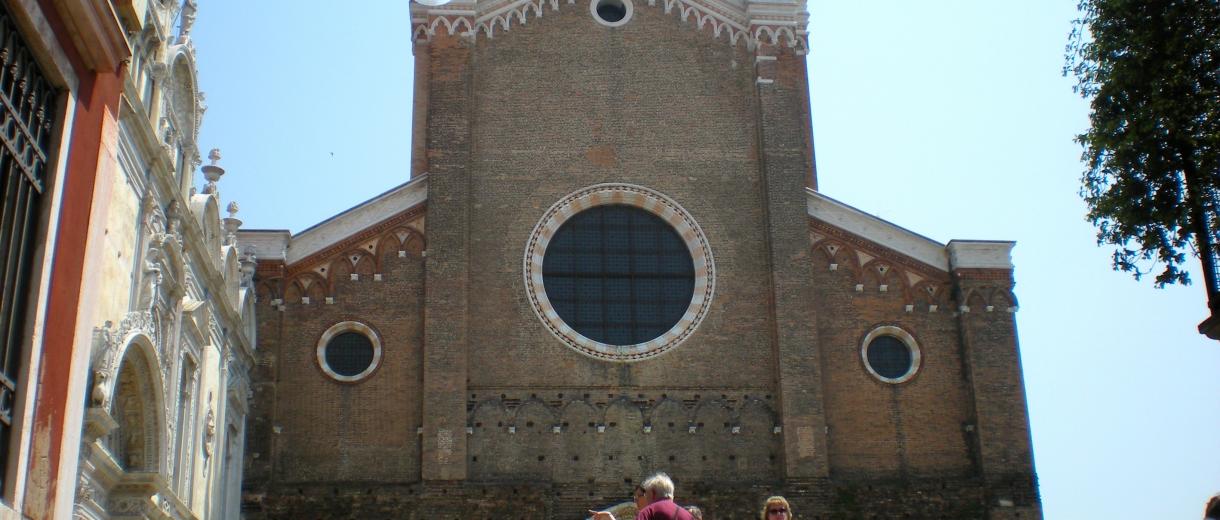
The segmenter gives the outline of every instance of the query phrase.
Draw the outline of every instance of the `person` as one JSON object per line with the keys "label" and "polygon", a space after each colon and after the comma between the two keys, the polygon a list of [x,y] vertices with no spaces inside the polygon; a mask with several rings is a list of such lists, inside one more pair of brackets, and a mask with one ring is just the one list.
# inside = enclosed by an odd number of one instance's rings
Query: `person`
{"label": "person", "polygon": [[[635,520],[694,520],[689,512],[674,502],[674,483],[666,473],[656,473],[643,481],[640,485],[635,488],[634,499],[638,509]],[[617,520],[610,511],[589,511],[592,515],[591,520]]]}
{"label": "person", "polygon": [[765,502],[761,514],[761,520],[791,520],[793,517],[792,509],[788,501],[783,496],[771,496]]}
{"label": "person", "polygon": [[703,515],[702,511],[699,507],[692,505],[686,506],[686,510],[690,513],[694,520],[703,520]]}

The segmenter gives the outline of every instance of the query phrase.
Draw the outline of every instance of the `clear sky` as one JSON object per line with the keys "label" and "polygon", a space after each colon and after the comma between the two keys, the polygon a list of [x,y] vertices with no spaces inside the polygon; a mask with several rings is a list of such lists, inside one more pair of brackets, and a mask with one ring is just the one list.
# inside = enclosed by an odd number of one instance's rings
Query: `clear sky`
{"label": "clear sky", "polygon": [[[809,58],[815,144],[821,192],[941,242],[956,239],[1015,240],[1017,316],[1038,471],[1047,519],[1198,519],[1205,499],[1220,489],[1220,344],[1196,334],[1195,327],[1205,314],[1203,289],[1198,285],[1160,290],[1109,269],[1109,249],[1099,248],[1079,197],[1080,147],[1071,140],[1087,126],[1087,105],[1071,92],[1072,80],[1060,76],[1075,0],[993,0],[875,1],[810,0],[812,53]],[[202,152],[221,147],[228,175],[219,183],[223,201],[238,200],[246,228],[302,230],[407,180],[409,170],[412,61],[407,1],[203,0],[194,32],[200,79],[208,104],[200,140]]]}

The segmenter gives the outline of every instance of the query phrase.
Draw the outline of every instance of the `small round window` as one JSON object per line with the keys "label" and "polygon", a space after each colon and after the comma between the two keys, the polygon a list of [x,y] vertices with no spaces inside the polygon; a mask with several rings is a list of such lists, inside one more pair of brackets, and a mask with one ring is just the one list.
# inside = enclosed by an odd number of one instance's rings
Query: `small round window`
{"label": "small round window", "polygon": [[363,323],[347,321],[334,325],[323,334],[317,345],[317,358],[320,368],[330,377],[341,382],[356,382],[368,377],[377,369],[381,359],[381,344],[376,332]]}
{"label": "small round window", "polygon": [[911,335],[898,327],[884,326],[875,329],[866,336],[862,346],[861,353],[866,368],[874,376],[887,383],[902,383],[913,377],[919,367],[920,353],[917,344]]}
{"label": "small round window", "polygon": [[633,13],[633,7],[630,0],[591,0],[590,5],[590,10],[595,20],[604,25],[611,27],[617,27],[623,25],[629,21]]}

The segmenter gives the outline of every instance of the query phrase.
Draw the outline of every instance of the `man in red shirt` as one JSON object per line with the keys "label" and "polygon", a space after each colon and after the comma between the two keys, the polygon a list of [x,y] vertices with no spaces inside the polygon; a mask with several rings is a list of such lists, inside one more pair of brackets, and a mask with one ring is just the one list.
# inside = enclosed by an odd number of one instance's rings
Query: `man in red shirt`
{"label": "man in red shirt", "polygon": [[[635,520],[694,520],[689,512],[674,502],[674,484],[668,475],[659,472],[646,479],[636,488],[634,499],[638,510]],[[605,511],[590,511],[593,520],[617,520],[612,513]]]}

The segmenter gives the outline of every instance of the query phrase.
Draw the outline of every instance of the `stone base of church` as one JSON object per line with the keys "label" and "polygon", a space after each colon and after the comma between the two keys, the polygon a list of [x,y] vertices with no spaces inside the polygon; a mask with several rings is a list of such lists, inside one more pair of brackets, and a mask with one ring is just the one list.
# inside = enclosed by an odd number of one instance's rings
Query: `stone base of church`
{"label": "stone base of church", "polygon": [[[529,482],[466,482],[401,484],[363,483],[285,485],[262,491],[246,490],[243,506],[243,519],[257,520],[313,518],[322,519],[514,519],[576,520],[588,517],[587,510],[605,508],[629,499],[633,484],[560,484]],[[766,496],[785,495],[799,519],[912,518],[979,519],[1041,519],[1036,483],[1032,478],[989,485],[978,479],[861,480],[823,479],[748,484],[678,483],[678,503],[698,505],[710,519],[756,519]]]}

